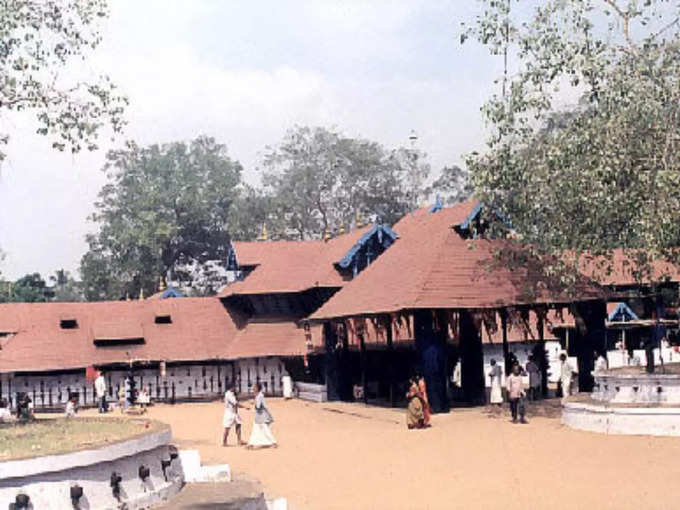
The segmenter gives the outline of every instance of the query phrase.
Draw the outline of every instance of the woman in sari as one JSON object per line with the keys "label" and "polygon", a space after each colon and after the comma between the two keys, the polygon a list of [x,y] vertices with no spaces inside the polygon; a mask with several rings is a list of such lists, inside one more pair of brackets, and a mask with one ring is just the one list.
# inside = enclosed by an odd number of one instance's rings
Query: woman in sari
{"label": "woman in sari", "polygon": [[265,447],[277,447],[277,443],[271,431],[269,425],[274,421],[266,406],[263,390],[257,382],[253,387],[254,393],[256,393],[255,402],[255,416],[253,426],[248,444],[248,448]]}
{"label": "woman in sari", "polygon": [[428,427],[430,426],[431,412],[431,406],[430,408],[427,392],[426,382],[423,376],[418,376],[418,388],[420,395],[421,400],[423,404],[424,422],[424,426]]}
{"label": "woman in sari", "polygon": [[409,390],[406,395],[406,398],[408,402],[407,413],[407,425],[408,429],[420,428],[424,428],[424,415],[423,404],[418,386],[417,378],[412,378],[410,381],[410,385]]}

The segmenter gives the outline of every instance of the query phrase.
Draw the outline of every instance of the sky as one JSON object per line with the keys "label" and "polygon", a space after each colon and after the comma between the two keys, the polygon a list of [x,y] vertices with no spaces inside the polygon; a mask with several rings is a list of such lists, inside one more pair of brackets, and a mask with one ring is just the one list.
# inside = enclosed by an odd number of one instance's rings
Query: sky
{"label": "sky", "polygon": [[76,275],[80,259],[87,249],[85,235],[97,227],[87,220],[105,177],[101,170],[106,152],[132,138],[141,144],[189,140],[204,133],[227,145],[230,156],[244,164],[246,181],[257,184],[263,148],[278,144],[287,130],[297,125],[323,126],[338,129],[347,135],[365,137],[391,148],[408,144],[411,129],[418,135],[417,148],[427,153],[434,175],[445,165],[462,165],[465,153],[484,148],[485,130],[479,108],[492,93],[502,64],[473,43],[459,44],[460,22],[472,20],[479,3],[471,1],[395,0],[290,1],[150,0],[112,0],[111,15],[103,29],[104,42],[87,61],[88,71],[107,73],[130,99],[125,133],[112,142],[106,137],[99,151],[74,155],[55,152],[46,139],[36,134],[34,120],[26,115],[6,121],[3,129],[11,134],[7,158],[0,170],[0,248],[6,256],[0,263],[1,277],[13,279],[36,270],[45,276],[62,267]]}

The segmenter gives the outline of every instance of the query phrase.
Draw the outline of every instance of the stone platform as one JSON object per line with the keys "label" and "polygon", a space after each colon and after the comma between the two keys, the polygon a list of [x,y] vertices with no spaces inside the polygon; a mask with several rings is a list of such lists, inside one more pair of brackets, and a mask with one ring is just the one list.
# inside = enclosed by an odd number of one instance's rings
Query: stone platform
{"label": "stone platform", "polygon": [[[180,457],[170,443],[172,435],[169,426],[164,426],[158,431],[143,434],[98,448],[67,453],[0,462],[0,508],[9,508],[16,500],[17,495],[22,494],[30,498],[30,508],[44,510],[71,508],[104,510],[124,507],[130,510],[145,508],[165,500],[178,492],[185,481]],[[82,493],[76,501],[72,501],[71,492],[72,485],[82,488]],[[117,476],[121,477],[117,484],[111,482]],[[114,484],[119,489],[114,491]]]}
{"label": "stone platform", "polygon": [[568,399],[563,405],[562,422],[566,425],[576,429],[608,434],[620,434],[666,436],[680,436],[680,365],[667,365],[665,373],[646,374],[643,367],[627,367],[594,373],[595,384],[593,394],[582,394]]}

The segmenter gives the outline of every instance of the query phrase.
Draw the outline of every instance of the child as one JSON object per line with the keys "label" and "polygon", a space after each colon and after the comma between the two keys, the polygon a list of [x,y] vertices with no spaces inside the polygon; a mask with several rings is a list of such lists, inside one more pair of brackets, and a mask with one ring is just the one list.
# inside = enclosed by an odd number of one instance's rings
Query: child
{"label": "child", "polygon": [[72,396],[69,400],[66,405],[65,412],[65,416],[66,418],[70,418],[75,417],[77,410],[76,401],[76,397]]}

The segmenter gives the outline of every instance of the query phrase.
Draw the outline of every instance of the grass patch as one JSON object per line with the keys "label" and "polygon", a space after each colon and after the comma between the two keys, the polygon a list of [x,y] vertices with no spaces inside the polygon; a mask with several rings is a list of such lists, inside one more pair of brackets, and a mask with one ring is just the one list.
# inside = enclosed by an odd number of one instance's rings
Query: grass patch
{"label": "grass patch", "polygon": [[71,419],[61,418],[42,418],[26,424],[0,424],[0,461],[14,460],[47,455],[61,454],[76,451],[101,447],[107,444],[118,442],[144,433],[162,430],[165,426],[158,422],[142,419],[76,418]]}

